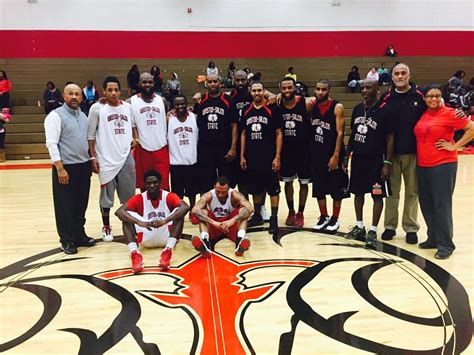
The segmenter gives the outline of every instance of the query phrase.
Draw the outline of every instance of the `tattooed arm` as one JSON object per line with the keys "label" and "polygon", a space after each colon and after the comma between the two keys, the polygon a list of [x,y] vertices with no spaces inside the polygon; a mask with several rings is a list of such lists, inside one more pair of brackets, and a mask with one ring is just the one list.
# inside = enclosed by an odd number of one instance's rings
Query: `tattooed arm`
{"label": "tattooed arm", "polygon": [[211,193],[212,192],[206,192],[195,205],[192,210],[192,214],[194,214],[202,223],[215,225],[218,223],[217,222],[208,217],[207,208],[207,206],[210,202],[212,198]]}

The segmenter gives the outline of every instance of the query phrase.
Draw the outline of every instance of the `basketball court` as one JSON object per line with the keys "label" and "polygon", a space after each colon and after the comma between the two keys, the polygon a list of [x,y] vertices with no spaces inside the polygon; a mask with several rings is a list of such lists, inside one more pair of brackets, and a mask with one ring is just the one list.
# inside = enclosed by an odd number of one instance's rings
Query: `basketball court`
{"label": "basketball court", "polygon": [[[186,354],[190,353],[211,354],[343,354],[374,353],[445,354],[472,353],[472,306],[469,299],[474,295],[473,261],[474,249],[472,245],[474,208],[473,187],[474,165],[472,156],[460,156],[454,200],[455,252],[449,260],[435,260],[433,250],[423,250],[405,243],[402,228],[392,242],[378,242],[377,250],[365,249],[362,243],[345,240],[342,235],[355,221],[352,199],[343,201],[340,232],[337,236],[315,233],[311,229],[319,215],[314,198],[308,200],[304,230],[280,228],[276,235],[269,235],[265,227],[248,230],[252,245],[242,258],[234,256],[234,243],[225,239],[218,242],[211,259],[201,259],[190,243],[190,237],[199,231],[186,219],[184,235],[174,250],[170,270],[166,273],[157,268],[161,249],[142,249],[146,270],[133,276],[127,247],[121,234],[121,225],[115,217],[111,220],[115,236],[115,242],[105,243],[100,240],[101,222],[98,205],[99,187],[97,176],[93,176],[86,226],[88,235],[98,240],[93,248],[80,248],[79,254],[67,255],[60,251],[55,225],[51,186],[51,172],[48,161],[9,161],[0,165],[0,180],[2,195],[0,211],[1,302],[0,351],[10,354],[101,354]],[[283,226],[288,210],[282,193],[278,225]],[[364,213],[366,224],[371,218],[372,201],[367,196]],[[425,240],[426,228],[420,211],[420,241]],[[379,225],[379,236],[384,229]]]}

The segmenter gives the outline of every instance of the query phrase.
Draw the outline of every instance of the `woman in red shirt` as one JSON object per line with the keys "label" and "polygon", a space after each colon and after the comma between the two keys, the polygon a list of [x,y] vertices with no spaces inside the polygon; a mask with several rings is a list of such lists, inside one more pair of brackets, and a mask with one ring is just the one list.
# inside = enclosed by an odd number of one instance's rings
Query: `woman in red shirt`
{"label": "woman in red shirt", "polygon": [[9,92],[11,89],[11,83],[7,76],[6,72],[2,70],[1,72],[0,70],[0,109],[2,109],[6,107],[10,107],[9,100],[10,100],[10,96]]}
{"label": "woman in red shirt", "polygon": [[[425,101],[427,105],[427,110],[421,117],[414,129],[417,142],[417,152],[418,156],[417,167],[419,203],[427,226],[428,239],[424,242],[420,243],[419,247],[423,249],[438,249],[435,255],[436,259],[446,259],[451,255],[455,248],[453,241],[452,202],[452,195],[454,191],[457,167],[457,150],[474,137],[474,123],[467,119],[456,118],[454,109],[445,107],[442,103],[442,94],[441,87],[432,85],[427,89],[425,96]],[[456,144],[453,139],[454,131],[462,128],[465,132]]]}

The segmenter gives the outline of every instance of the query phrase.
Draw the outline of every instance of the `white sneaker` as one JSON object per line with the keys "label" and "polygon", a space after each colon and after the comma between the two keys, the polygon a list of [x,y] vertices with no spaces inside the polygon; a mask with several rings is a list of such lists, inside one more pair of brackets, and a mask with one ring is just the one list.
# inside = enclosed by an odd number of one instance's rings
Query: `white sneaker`
{"label": "white sneaker", "polygon": [[260,212],[260,214],[264,222],[268,222],[270,220],[270,216],[267,211],[265,207],[266,206],[262,206]]}
{"label": "white sneaker", "polygon": [[109,242],[113,241],[114,237],[113,239],[112,228],[109,226],[104,226],[102,229],[102,238],[104,242]]}
{"label": "white sneaker", "polygon": [[338,231],[339,225],[338,219],[334,217],[331,217],[326,226],[325,229],[327,232],[335,234]]}
{"label": "white sneaker", "polygon": [[320,216],[318,222],[313,226],[313,230],[323,230],[328,224],[330,219],[329,216]]}

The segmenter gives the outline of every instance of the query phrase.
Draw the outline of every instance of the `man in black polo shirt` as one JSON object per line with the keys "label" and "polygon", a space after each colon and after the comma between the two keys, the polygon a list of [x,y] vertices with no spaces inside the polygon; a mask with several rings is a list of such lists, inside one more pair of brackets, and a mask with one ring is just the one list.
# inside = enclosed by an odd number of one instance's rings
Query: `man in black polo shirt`
{"label": "man in black polo shirt", "polygon": [[[350,155],[352,155],[350,166],[351,170],[349,190],[355,195],[354,204],[356,216],[356,225],[346,234],[346,238],[351,239],[366,240],[366,247],[376,248],[377,228],[383,208],[383,198],[390,196],[390,182],[388,181],[393,151],[394,140],[390,121],[379,107],[380,104],[377,99],[378,85],[377,81],[366,79],[361,83],[361,93],[364,101],[355,107],[352,114],[351,127],[352,131],[349,141],[348,149],[344,163],[344,167],[347,172],[347,163]],[[367,234],[363,222],[363,213],[364,197],[365,193],[371,193],[374,203],[373,207],[372,224]]]}
{"label": "man in black polo shirt", "polygon": [[260,82],[255,81],[250,85],[250,90],[253,100],[252,104],[247,108],[242,117],[241,124],[242,129],[241,138],[241,151],[240,160],[241,168],[247,172],[248,189],[249,193],[253,195],[255,211],[259,211],[262,204],[264,190],[270,196],[271,208],[271,213],[269,231],[272,234],[276,232],[278,228],[277,219],[280,188],[277,174],[280,168],[280,158],[282,142],[281,118],[275,105],[267,106],[264,97],[264,85]]}
{"label": "man in black polo shirt", "polygon": [[[215,74],[207,76],[206,83],[208,91],[196,107],[197,123],[199,131],[198,146],[198,161],[201,180],[201,184],[200,192],[202,194],[212,189],[214,182],[218,176],[222,175],[227,176],[231,175],[231,162],[236,158],[237,132],[237,122],[232,121],[230,110],[230,97],[221,91],[221,79]],[[235,186],[235,182],[231,180],[231,187]]]}

